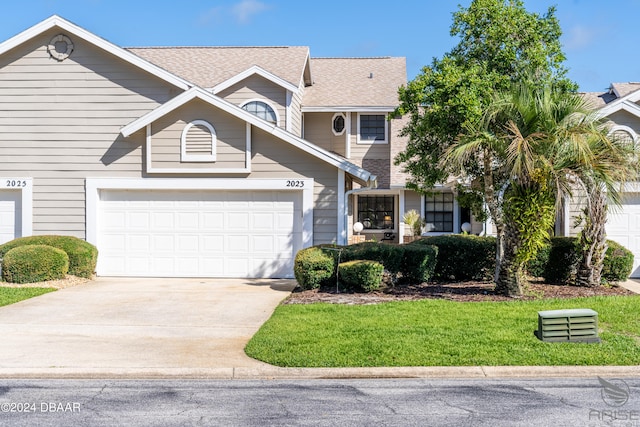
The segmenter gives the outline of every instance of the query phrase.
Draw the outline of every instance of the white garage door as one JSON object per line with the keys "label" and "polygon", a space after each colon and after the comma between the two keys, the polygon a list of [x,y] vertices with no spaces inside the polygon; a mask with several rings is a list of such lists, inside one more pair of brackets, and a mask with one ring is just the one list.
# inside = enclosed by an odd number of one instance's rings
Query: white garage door
{"label": "white garage door", "polygon": [[293,259],[302,242],[302,222],[301,193],[289,191],[137,190],[101,190],[98,218],[98,242],[99,256],[97,272],[101,275],[171,277],[293,277]]}
{"label": "white garage door", "polygon": [[623,201],[623,206],[620,208],[611,208],[608,217],[606,228],[607,238],[615,241],[621,244],[633,252],[634,256],[634,264],[631,277],[640,278],[640,193],[627,193]]}
{"label": "white garage door", "polygon": [[20,237],[22,210],[21,209],[21,192],[14,190],[0,190],[0,244],[10,241],[17,237]]}

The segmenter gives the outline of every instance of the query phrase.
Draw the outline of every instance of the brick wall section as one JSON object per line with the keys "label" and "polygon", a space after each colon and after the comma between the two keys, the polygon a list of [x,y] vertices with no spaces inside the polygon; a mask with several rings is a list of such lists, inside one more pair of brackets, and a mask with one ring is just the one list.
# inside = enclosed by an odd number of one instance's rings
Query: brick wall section
{"label": "brick wall section", "polygon": [[391,138],[389,170],[390,172],[390,184],[396,186],[405,184],[409,175],[403,172],[403,165],[397,166],[394,163],[397,154],[405,150],[408,142],[408,137],[399,136],[400,131],[409,123],[409,116],[406,115],[398,119],[392,119],[390,123],[390,130]]}
{"label": "brick wall section", "polygon": [[366,158],[362,160],[362,167],[366,170],[376,175],[378,180],[378,188],[389,188],[390,184],[389,167],[389,161],[386,159],[366,159]]}

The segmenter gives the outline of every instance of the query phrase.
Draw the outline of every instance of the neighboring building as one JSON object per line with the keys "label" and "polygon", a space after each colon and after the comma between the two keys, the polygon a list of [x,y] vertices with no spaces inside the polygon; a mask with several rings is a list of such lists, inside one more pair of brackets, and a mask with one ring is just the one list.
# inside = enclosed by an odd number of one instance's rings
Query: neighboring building
{"label": "neighboring building", "polygon": [[[613,83],[607,91],[596,93],[586,93],[582,94],[599,113],[610,121],[611,132],[621,138],[627,138],[635,144],[639,142],[638,136],[640,132],[640,83],[634,82],[630,83]],[[621,207],[610,207],[606,227],[607,237],[621,244],[633,252],[634,256],[634,264],[631,277],[640,278],[640,182],[626,184],[625,192]],[[577,235],[576,229],[570,227],[576,216],[580,214],[580,203],[573,203],[567,209],[564,216],[571,219],[566,222],[564,235]]]}
{"label": "neighboring building", "polygon": [[461,223],[470,220],[475,234],[484,228],[458,207],[450,187],[441,187],[429,198],[405,189],[405,176],[392,160],[407,142],[397,135],[404,123],[402,118],[386,119],[397,105],[397,88],[406,83],[405,58],[311,58],[308,47],[213,47],[121,48],[56,15],[0,44],[0,157],[0,243],[20,236],[48,234],[74,235],[95,244],[99,248],[98,275],[136,276],[291,277],[294,254],[303,247],[323,243],[348,243],[354,222],[362,222],[365,236],[400,243],[405,232],[401,218],[408,209],[419,210],[433,234],[459,232]]}

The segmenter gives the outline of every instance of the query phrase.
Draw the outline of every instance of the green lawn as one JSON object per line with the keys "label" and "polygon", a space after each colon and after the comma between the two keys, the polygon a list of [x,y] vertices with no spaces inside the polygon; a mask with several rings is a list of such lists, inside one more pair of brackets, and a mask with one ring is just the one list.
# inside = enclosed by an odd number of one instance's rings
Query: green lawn
{"label": "green lawn", "polygon": [[[462,303],[443,300],[428,300],[386,303],[373,305],[303,304],[280,305],[270,319],[248,343],[245,351],[249,356],[277,366],[298,367],[420,366],[570,365],[640,365],[640,296],[625,297],[595,297],[575,299],[476,303]],[[600,344],[540,342],[534,335],[537,325],[537,311],[588,307],[598,312]]]}
{"label": "green lawn", "polygon": [[11,304],[47,293],[56,290],[52,288],[41,288],[37,287],[29,288],[22,288],[2,287],[0,284],[0,306],[3,306]]}

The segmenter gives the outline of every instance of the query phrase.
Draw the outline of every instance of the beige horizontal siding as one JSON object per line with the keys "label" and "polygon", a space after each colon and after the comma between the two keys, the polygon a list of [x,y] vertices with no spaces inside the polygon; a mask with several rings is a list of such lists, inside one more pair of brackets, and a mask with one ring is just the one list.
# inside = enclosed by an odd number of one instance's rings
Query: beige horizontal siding
{"label": "beige horizontal siding", "polygon": [[[209,169],[213,170],[229,168],[245,168],[246,138],[246,126],[245,122],[223,111],[216,109],[201,101],[197,100],[180,108],[152,124],[151,160],[153,168],[162,169]],[[216,162],[181,162],[181,137],[186,124],[196,120],[205,120],[214,127],[216,134]]]}
{"label": "beige horizontal siding", "polygon": [[236,105],[240,106],[250,100],[262,100],[266,101],[276,109],[280,121],[279,124],[281,128],[286,129],[286,89],[260,76],[254,75],[218,93],[218,96]]}
{"label": "beige horizontal siding", "polygon": [[137,136],[126,140],[119,135],[119,129],[177,94],[174,88],[75,37],[71,37],[76,49],[68,59],[58,62],[49,57],[45,47],[58,30],[38,37],[16,48],[0,58],[0,158],[4,159],[0,167],[0,176],[33,177],[33,234],[66,234],[85,238],[85,177],[142,176],[142,143],[144,139]]}

